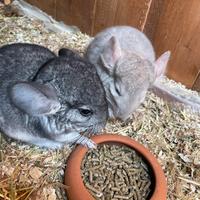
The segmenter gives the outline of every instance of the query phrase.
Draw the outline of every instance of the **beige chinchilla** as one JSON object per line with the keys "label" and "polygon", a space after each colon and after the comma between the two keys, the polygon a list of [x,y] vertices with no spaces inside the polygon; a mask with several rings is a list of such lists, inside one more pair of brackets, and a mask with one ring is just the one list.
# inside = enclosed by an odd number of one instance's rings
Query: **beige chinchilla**
{"label": "beige chinchilla", "polygon": [[164,74],[170,55],[169,51],[165,52],[156,60],[153,46],[147,37],[140,31],[135,28],[127,26],[117,26],[115,27],[107,28],[95,36],[94,40],[92,40],[87,49],[85,56],[89,61],[95,65],[106,92],[106,97],[108,102],[109,116],[111,118],[118,118],[122,120],[126,120],[138,107],[144,100],[148,89],[152,86],[155,80]]}

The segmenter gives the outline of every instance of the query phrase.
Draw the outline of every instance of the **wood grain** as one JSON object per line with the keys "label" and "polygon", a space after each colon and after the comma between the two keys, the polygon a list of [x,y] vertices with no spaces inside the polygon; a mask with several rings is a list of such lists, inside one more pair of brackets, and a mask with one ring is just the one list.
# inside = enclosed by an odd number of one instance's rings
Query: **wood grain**
{"label": "wood grain", "polygon": [[152,0],[141,0],[140,2],[136,0],[88,0],[83,2],[82,0],[58,0],[56,7],[56,18],[59,20],[63,20],[66,24],[70,25],[74,25],[79,27],[81,31],[91,35],[94,35],[103,29],[110,26],[117,25],[129,25],[137,27],[141,29],[144,21],[146,17],[146,13],[149,7],[149,2]]}
{"label": "wood grain", "polygon": [[196,80],[195,80],[193,85],[192,88],[192,89],[197,91],[200,92],[200,70],[197,75]]}
{"label": "wood grain", "polygon": [[91,29],[94,19],[94,14],[97,0],[89,0],[85,1],[81,0],[58,0],[56,6],[56,19],[64,21],[67,25],[74,25],[78,27],[83,32],[89,34],[91,34]]}
{"label": "wood grain", "polygon": [[155,34],[156,28],[158,24],[162,10],[164,3],[163,5],[163,0],[152,0],[150,6],[149,13],[148,13],[146,22],[144,28],[143,32],[146,34],[151,41],[154,41]]}
{"label": "wood grain", "polygon": [[172,50],[172,56],[168,66],[167,75],[171,78],[186,85],[187,87],[191,88],[196,79],[198,73],[200,69],[200,41],[199,37],[200,33],[200,0],[175,0],[166,0],[162,2],[164,3],[162,13],[160,17],[158,25],[156,28],[156,32],[154,40],[154,44],[157,54],[159,55],[167,50]]}
{"label": "wood grain", "polygon": [[47,0],[49,1],[43,0],[27,0],[25,1],[39,8],[43,11],[55,18],[56,16],[56,2],[58,1],[54,0]]}
{"label": "wood grain", "polygon": [[48,1],[42,0],[27,0],[27,2],[38,7],[54,17],[58,20],[64,21],[68,25],[73,25],[79,27],[81,31],[91,35],[94,35],[103,29],[110,26],[117,25],[127,25],[134,26],[142,30],[143,30],[147,17],[150,6],[152,0],[139,0],[141,1],[135,0],[89,0],[85,1],[81,0],[52,0]]}
{"label": "wood grain", "polygon": [[141,1],[135,0],[98,0],[96,6],[95,20],[92,35],[93,35],[105,28],[110,26],[117,25],[127,25],[134,26],[140,29],[142,29],[143,23],[146,18],[146,13],[148,10],[150,5],[149,4],[150,0],[139,0]]}

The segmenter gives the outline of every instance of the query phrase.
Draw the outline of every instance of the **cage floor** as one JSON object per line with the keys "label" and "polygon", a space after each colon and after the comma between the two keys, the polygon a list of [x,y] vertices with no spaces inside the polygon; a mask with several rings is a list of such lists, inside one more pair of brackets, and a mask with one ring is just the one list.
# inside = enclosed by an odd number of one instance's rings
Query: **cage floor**
{"label": "cage floor", "polygon": [[[108,122],[106,129],[108,133],[127,135],[133,138],[148,147],[153,154],[157,157],[163,168],[167,178],[168,188],[168,200],[196,200],[200,199],[200,115],[193,113],[188,109],[184,109],[177,106],[169,105],[168,103],[149,92],[144,102],[127,122],[113,121]],[[71,151],[67,146],[60,150],[46,150],[42,149],[5,138],[1,133],[0,135],[0,199],[11,199],[15,200],[20,199],[50,200],[59,199],[66,199],[64,190],[65,186],[63,184],[64,171],[66,164],[66,160]],[[26,42],[40,44],[45,46],[56,52],[62,47],[66,47],[73,48],[82,54],[90,39],[90,37],[79,32],[75,33],[55,33],[47,30],[44,26],[42,22],[20,15],[14,10],[5,9],[0,3],[0,45],[16,42]],[[169,81],[169,84],[173,84],[173,87],[179,87],[179,84]],[[191,91],[186,89],[188,94]]]}

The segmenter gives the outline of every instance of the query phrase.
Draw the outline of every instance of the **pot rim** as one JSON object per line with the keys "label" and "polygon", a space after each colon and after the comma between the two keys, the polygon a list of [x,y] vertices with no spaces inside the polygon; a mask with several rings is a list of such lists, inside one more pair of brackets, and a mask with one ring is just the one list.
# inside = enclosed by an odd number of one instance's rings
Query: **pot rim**
{"label": "pot rim", "polygon": [[[151,168],[154,175],[155,183],[155,187],[151,197],[150,200],[166,200],[167,194],[167,184],[165,176],[163,171],[160,165],[157,160],[151,152],[141,144],[137,142],[131,138],[127,136],[118,135],[114,134],[104,134],[100,135],[97,135],[90,138],[97,144],[108,143],[120,143],[128,146],[132,148],[142,155],[148,163]],[[66,168],[65,173],[65,177],[64,182],[67,187],[68,185],[68,187],[66,191],[69,200],[95,200],[84,185],[81,175],[81,164],[84,157],[88,150],[88,148],[81,145],[79,145],[71,154],[68,159]]]}

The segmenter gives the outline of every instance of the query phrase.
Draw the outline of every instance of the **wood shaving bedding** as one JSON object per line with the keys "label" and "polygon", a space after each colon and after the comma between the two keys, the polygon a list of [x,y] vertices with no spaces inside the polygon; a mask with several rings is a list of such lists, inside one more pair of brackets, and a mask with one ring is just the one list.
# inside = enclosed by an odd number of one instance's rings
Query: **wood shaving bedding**
{"label": "wood shaving bedding", "polygon": [[[168,200],[196,200],[200,199],[200,117],[198,113],[192,113],[188,108],[187,110],[177,106],[173,106],[149,92],[144,103],[138,109],[134,114],[132,118],[125,122],[113,121],[107,122],[106,131],[110,133],[126,135],[133,138],[150,149],[150,150],[158,159],[164,169],[168,184]],[[66,164],[66,160],[71,151],[67,146],[60,150],[47,150],[7,139],[0,133],[0,199],[22,199],[28,199],[43,200],[66,199],[63,182],[64,172]],[[39,44],[47,47],[57,53],[58,49],[64,47],[68,47],[77,50],[82,54],[85,48],[91,39],[88,35],[78,32],[74,34],[70,33],[56,33],[46,30],[42,22],[28,18],[25,16],[18,16],[15,12],[12,14],[6,13],[0,3],[0,45],[17,42],[26,42]],[[172,82],[167,79],[166,82],[176,87],[178,83]],[[194,93],[184,88],[188,95]]]}

